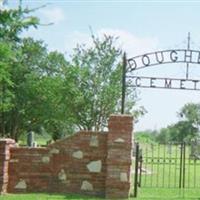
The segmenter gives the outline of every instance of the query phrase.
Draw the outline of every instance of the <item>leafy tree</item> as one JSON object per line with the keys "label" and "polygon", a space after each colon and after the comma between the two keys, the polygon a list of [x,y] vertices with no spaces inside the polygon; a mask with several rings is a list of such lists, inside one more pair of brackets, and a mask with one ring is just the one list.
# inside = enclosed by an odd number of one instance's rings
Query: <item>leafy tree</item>
{"label": "leafy tree", "polygon": [[22,33],[22,31],[27,30],[32,26],[36,28],[38,27],[39,23],[39,19],[36,17],[30,15],[30,13],[34,11],[27,8],[23,9],[20,2],[18,9],[1,10],[0,15],[0,25],[1,23],[0,30],[0,40],[1,40],[13,43],[13,41],[18,42],[21,40],[20,33]]}
{"label": "leafy tree", "polygon": [[22,52],[18,55],[18,59],[14,64],[12,72],[13,74],[12,79],[14,83],[13,92],[15,95],[13,102],[13,107],[9,116],[8,121],[12,121],[12,126],[15,131],[10,131],[10,137],[17,139],[18,135],[24,133],[31,129],[38,133],[43,126],[46,130],[46,131],[53,135],[54,139],[58,138],[67,133],[73,126],[71,118],[71,108],[70,110],[71,101],[66,101],[64,94],[72,93],[71,83],[65,81],[64,71],[69,71],[73,68],[68,67],[68,63],[65,59],[63,55],[57,52],[52,52],[48,53],[44,44],[40,41],[35,41],[30,38],[24,38],[18,49],[18,52]]}
{"label": "leafy tree", "polygon": [[[16,97],[14,91],[15,84],[13,78],[13,77],[17,75],[13,73],[13,67],[17,68],[14,64],[18,58],[18,47],[20,40],[19,36],[21,32],[31,26],[37,27],[39,20],[36,18],[29,15],[31,11],[27,9],[23,9],[20,5],[18,9],[1,10],[0,15],[0,48],[1,58],[0,69],[1,73],[0,78],[0,89],[1,107],[0,105],[1,111],[1,118],[0,122],[1,132],[2,135],[8,134],[11,130],[8,131],[8,116],[12,109],[14,109],[14,105],[13,102]],[[12,129],[14,130],[16,128],[16,127]]]}
{"label": "leafy tree", "polygon": [[170,141],[170,128],[168,127],[166,128],[162,128],[159,132],[159,133],[156,138],[156,141],[162,144],[165,144]]}
{"label": "leafy tree", "polygon": [[170,140],[173,141],[181,142],[185,141],[190,140],[196,136],[197,136],[198,130],[197,128],[193,126],[190,122],[186,121],[179,121],[179,122],[169,128],[170,132]]}
{"label": "leafy tree", "polygon": [[[92,34],[92,39],[93,43],[92,47],[87,48],[83,45],[79,45],[75,50],[72,56],[72,65],[79,68],[80,72],[77,83],[78,100],[75,102],[77,103],[74,111],[78,116],[77,120],[77,124],[81,129],[92,130],[103,130],[107,123],[107,120],[110,114],[113,113],[119,112],[120,108],[121,95],[121,91],[122,57],[122,51],[114,46],[116,38],[109,36],[104,35],[103,39],[101,40],[93,35]],[[135,103],[135,95],[131,100],[127,102],[127,108],[126,112],[130,112],[133,107]]]}
{"label": "leafy tree", "polygon": [[180,118],[191,123],[192,124],[197,127],[200,125],[200,105],[198,102],[197,104],[193,103],[187,103],[189,104],[185,104],[178,114]]}
{"label": "leafy tree", "polygon": [[180,142],[189,141],[194,138],[198,135],[198,129],[191,124],[190,122],[186,121],[180,121],[176,123],[160,130],[158,136],[157,134],[156,140],[157,142],[165,144],[165,143],[172,142]]}
{"label": "leafy tree", "polygon": [[11,109],[12,107],[12,102],[11,102],[13,98],[13,93],[11,93],[10,88],[14,87],[13,86],[13,83],[11,79],[10,68],[9,64],[12,59],[12,52],[10,46],[8,45],[4,42],[0,42],[0,84],[0,126],[0,134],[3,135],[5,134],[5,113]]}
{"label": "leafy tree", "polygon": [[160,130],[156,140],[161,143],[173,142],[174,141],[178,142],[189,141],[194,138],[198,136],[200,121],[200,104],[188,103],[183,106],[178,113],[179,118],[180,116],[180,121],[167,127]]}
{"label": "leafy tree", "polygon": [[[55,105],[60,97],[57,94],[62,84],[60,78],[62,68],[61,65],[67,65],[63,55],[56,52],[48,53],[46,46],[40,41],[35,41],[31,38],[22,38],[20,35],[22,31],[27,29],[32,26],[37,27],[39,23],[39,19],[36,18],[29,15],[33,10],[23,9],[20,5],[19,8],[14,10],[3,10],[0,14],[0,39],[1,45],[0,50],[2,59],[1,60],[0,68],[1,72],[0,79],[1,117],[0,124],[2,136],[8,136],[16,139],[17,140],[20,134],[22,134],[30,129],[36,130],[43,125],[49,130],[50,126],[47,119],[54,121],[55,117],[59,122],[58,117],[59,115]],[[54,113],[54,118],[49,115],[49,113]],[[41,88],[45,89],[42,92]]]}
{"label": "leafy tree", "polygon": [[[32,38],[22,38],[21,33],[31,27],[37,27],[39,24],[39,19],[29,15],[34,10],[24,9],[20,5],[19,8],[14,10],[4,10],[0,12],[0,55],[1,59],[0,66],[0,96],[1,104],[0,106],[1,116],[0,124],[2,136],[8,136],[17,140],[21,134],[25,134],[28,130],[33,130],[39,133],[41,129],[51,134],[55,140],[78,129],[95,130],[103,130],[111,113],[119,112],[120,108],[121,92],[121,65],[122,51],[115,47],[115,39],[111,36],[106,36],[101,40],[93,36],[93,47],[87,48],[83,45],[77,46],[70,62],[66,61],[64,55],[58,52],[48,52],[47,46],[41,41],[36,41]],[[133,107],[135,104],[135,94],[130,92],[131,101],[127,101],[127,112],[133,113]],[[140,110],[135,112],[138,116],[144,112]]]}
{"label": "leafy tree", "polygon": [[137,142],[144,143],[154,143],[156,141],[156,137],[158,133],[156,132],[158,131],[153,130],[155,131],[149,130],[145,130],[147,131],[140,131],[135,133],[135,139]]}

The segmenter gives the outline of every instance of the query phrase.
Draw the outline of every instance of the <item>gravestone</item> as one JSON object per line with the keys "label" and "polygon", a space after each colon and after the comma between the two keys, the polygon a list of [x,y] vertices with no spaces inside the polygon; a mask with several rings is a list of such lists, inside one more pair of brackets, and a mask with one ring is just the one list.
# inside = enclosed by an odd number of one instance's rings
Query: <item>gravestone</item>
{"label": "gravestone", "polygon": [[167,145],[167,150],[168,154],[172,154],[172,145],[170,144]]}
{"label": "gravestone", "polygon": [[200,159],[200,138],[198,138],[194,140],[191,142],[191,145],[190,158],[196,159]]}
{"label": "gravestone", "polygon": [[34,133],[35,132],[31,131],[27,134],[27,146],[32,147],[34,147],[34,142],[35,144],[34,139]]}

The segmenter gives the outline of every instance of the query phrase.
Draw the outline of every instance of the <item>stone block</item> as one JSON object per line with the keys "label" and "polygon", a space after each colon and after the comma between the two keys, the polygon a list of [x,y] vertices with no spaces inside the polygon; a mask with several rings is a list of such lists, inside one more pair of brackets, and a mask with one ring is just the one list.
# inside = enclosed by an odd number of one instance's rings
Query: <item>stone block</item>
{"label": "stone block", "polygon": [[45,163],[49,163],[50,161],[50,157],[46,156],[42,157],[42,162]]}
{"label": "stone block", "polygon": [[20,181],[16,184],[15,189],[26,189],[27,187],[27,185],[25,181],[26,180],[20,179]]}
{"label": "stone block", "polygon": [[120,181],[125,182],[127,182],[128,181],[128,177],[126,172],[121,172],[120,175]]}
{"label": "stone block", "polygon": [[125,140],[121,138],[117,138],[114,142],[119,143],[124,143],[125,141]]}
{"label": "stone block", "polygon": [[51,155],[52,154],[58,154],[60,152],[59,149],[53,148],[50,150]]}
{"label": "stone block", "polygon": [[97,173],[101,172],[102,165],[102,161],[100,160],[96,161],[92,161],[88,164],[87,165],[88,170],[91,172],[97,172]]}
{"label": "stone block", "polygon": [[91,136],[90,142],[90,146],[93,147],[98,147],[99,145],[98,136]]}
{"label": "stone block", "polygon": [[74,152],[73,151],[72,157],[79,159],[82,159],[83,157],[83,152],[79,150]]}
{"label": "stone block", "polygon": [[67,177],[65,172],[64,169],[60,169],[62,170],[58,173],[58,179],[61,181],[66,181]]}
{"label": "stone block", "polygon": [[81,190],[88,191],[93,191],[93,186],[90,182],[86,181],[83,181],[81,186]]}

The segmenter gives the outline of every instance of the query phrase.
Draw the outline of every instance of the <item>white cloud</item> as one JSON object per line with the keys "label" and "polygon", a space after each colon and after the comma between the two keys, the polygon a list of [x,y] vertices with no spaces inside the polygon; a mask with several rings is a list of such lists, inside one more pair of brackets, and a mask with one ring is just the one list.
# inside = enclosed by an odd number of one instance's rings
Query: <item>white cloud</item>
{"label": "white cloud", "polygon": [[45,21],[46,19],[48,23],[53,23],[57,24],[65,20],[66,17],[65,16],[64,12],[61,8],[57,7],[53,7],[55,8],[47,9],[43,9],[39,12],[45,17]]}
{"label": "white cloud", "polygon": [[71,48],[71,49],[76,47],[77,44],[83,44],[87,46],[88,47],[92,45],[92,40],[90,35],[85,33],[81,33],[81,32],[76,31],[74,32],[66,38],[66,45],[67,49]]}
{"label": "white cloud", "polygon": [[8,6],[7,5],[7,1],[5,0],[0,0],[0,10],[9,10]]}
{"label": "white cloud", "polygon": [[148,53],[150,51],[157,49],[158,45],[158,40],[154,37],[140,37],[135,35],[130,32],[124,30],[112,29],[102,29],[98,31],[98,35],[100,36],[104,34],[112,35],[120,38],[118,40],[118,45],[125,51],[127,52],[128,56],[136,56],[140,54]]}
{"label": "white cloud", "polygon": [[0,0],[0,9],[1,11],[4,7],[3,4],[4,3]]}
{"label": "white cloud", "polygon": [[[127,52],[128,56],[129,57],[138,56],[136,55],[147,53],[154,50],[158,48],[158,41],[159,40],[154,37],[141,37],[137,36],[130,32],[124,30],[112,29],[101,29],[96,32],[96,34],[94,31],[94,34],[101,38],[104,34],[119,37],[117,41],[116,47],[117,46],[123,49],[122,50]],[[83,33],[76,31],[67,37],[65,46],[68,52],[69,52],[73,49],[72,48],[76,47],[76,44],[84,44],[87,46],[91,46],[92,44],[91,35],[89,34]]]}

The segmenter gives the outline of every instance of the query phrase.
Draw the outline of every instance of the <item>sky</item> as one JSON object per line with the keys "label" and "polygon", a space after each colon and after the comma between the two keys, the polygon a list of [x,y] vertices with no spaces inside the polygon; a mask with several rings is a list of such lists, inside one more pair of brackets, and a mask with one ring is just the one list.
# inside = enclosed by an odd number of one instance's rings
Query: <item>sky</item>
{"label": "sky", "polygon": [[[200,2],[196,1],[141,1],[102,0],[80,1],[76,0],[72,1],[64,0],[23,0],[23,6],[27,6],[31,8],[39,7],[46,4],[46,7],[39,9],[35,13],[40,19],[42,24],[45,24],[37,29],[32,29],[24,33],[25,36],[31,36],[35,38],[44,40],[50,50],[57,50],[62,52],[68,57],[77,43],[81,44],[83,43],[89,46],[91,43],[91,29],[94,34],[100,37],[104,34],[114,35],[119,37],[117,45],[126,52],[128,58],[147,53],[159,50],[183,48],[187,48],[187,36],[189,31],[191,35],[191,49],[199,50],[200,46],[200,26],[199,22],[200,16]],[[139,99],[138,106],[144,106],[148,113],[134,126],[136,131],[151,129],[159,129],[178,121],[177,113],[184,104],[191,102],[198,103],[200,98],[199,91],[168,90],[164,89],[137,89]],[[139,71],[136,75],[160,76],[181,77],[185,77],[185,64],[166,64]],[[196,65],[190,65],[190,78],[196,77],[200,79],[200,66]],[[18,5],[18,0],[8,0],[7,7],[12,8]],[[52,22],[55,24],[48,26],[44,25]]]}

